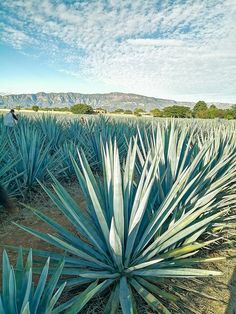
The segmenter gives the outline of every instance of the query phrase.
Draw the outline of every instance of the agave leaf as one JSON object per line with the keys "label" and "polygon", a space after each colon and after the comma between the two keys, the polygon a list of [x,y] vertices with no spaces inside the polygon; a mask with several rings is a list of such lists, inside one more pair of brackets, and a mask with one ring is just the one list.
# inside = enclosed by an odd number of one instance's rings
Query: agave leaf
{"label": "agave leaf", "polygon": [[130,281],[133,287],[148,304],[154,311],[159,312],[166,314],[171,314],[165,306],[151,293],[140,284],[134,279],[131,279]]}
{"label": "agave leaf", "polygon": [[86,304],[101,288],[101,285],[103,285],[106,283],[104,282],[98,286],[96,281],[95,283],[90,285],[87,289],[78,296],[77,297],[72,305],[65,313],[72,314],[77,314]]}
{"label": "agave leaf", "polygon": [[[73,266],[84,266],[88,265],[88,262],[84,261],[81,260],[75,257],[67,256],[66,256],[63,254],[53,252],[43,251],[45,250],[32,249],[32,253],[37,256],[44,257],[42,258],[46,258],[50,257],[51,260],[60,261],[61,261],[62,258],[64,258],[66,264],[72,267]],[[17,251],[18,249],[18,247],[10,246],[3,246],[6,248]],[[22,251],[25,253],[29,252],[31,250],[24,248],[22,248]]]}
{"label": "agave leaf", "polygon": [[48,272],[50,259],[49,257],[46,263],[40,276],[38,284],[33,297],[31,308],[32,312],[35,314],[37,313],[37,311],[39,304],[41,298],[45,287],[48,274]]}
{"label": "agave leaf", "polygon": [[70,300],[63,304],[58,306],[57,308],[53,310],[52,314],[58,314],[63,312],[67,314],[77,314],[89,301],[95,294],[100,293],[105,289],[110,286],[113,282],[114,281],[110,279],[102,282],[103,283],[98,284],[98,282],[96,281],[89,285],[83,292],[78,295],[77,295]]}
{"label": "agave leaf", "polygon": [[119,155],[116,143],[115,141],[114,152],[114,165],[113,186],[113,209],[114,221],[117,232],[121,242],[121,245],[123,248],[124,244],[124,206],[123,199],[122,182],[120,164]]}
{"label": "agave leaf", "polygon": [[118,273],[113,273],[105,271],[80,271],[80,274],[78,274],[82,277],[94,279],[100,279],[113,278],[117,278],[121,275]]}
{"label": "agave leaf", "polygon": [[8,305],[9,303],[9,278],[8,280],[11,270],[9,259],[7,254],[5,250],[3,251],[2,264],[2,293],[4,305]]}
{"label": "agave leaf", "polygon": [[57,301],[57,297],[59,298],[60,295],[64,289],[65,285],[66,284],[61,285],[56,295],[56,297],[52,297],[53,295],[53,293],[56,287],[60,277],[65,263],[64,264],[64,260],[62,260],[56,270],[53,274],[45,289],[44,294],[44,295],[41,300],[41,304],[43,305],[39,308],[43,307],[47,308],[50,301],[50,306],[48,307],[52,309]]}
{"label": "agave leaf", "polygon": [[[190,170],[185,170],[178,181],[174,184],[172,189],[171,191],[150,222],[143,235],[136,249],[136,255],[143,247],[144,243],[147,244],[149,243],[153,236],[158,230],[166,220],[169,216],[175,209],[176,206],[180,201],[182,197],[186,192],[188,188],[188,184],[178,196],[177,192],[178,192],[180,188],[186,181],[188,177],[188,171]],[[192,181],[196,180],[196,176]]]}
{"label": "agave leaf", "polygon": [[87,264],[88,266],[90,262],[92,266],[96,267],[96,265],[100,265],[103,267],[109,267],[108,265],[101,262],[95,258],[94,258],[88,254],[78,249],[64,241],[54,236],[49,234],[47,235],[43,233],[37,231],[31,228],[13,223],[16,225],[23,230],[24,230],[41,239],[51,244],[59,247],[64,250],[68,251],[88,261]]}
{"label": "agave leaf", "polygon": [[158,247],[158,252],[160,252],[164,250],[171,245],[176,242],[194,232],[195,232],[201,228],[217,218],[222,215],[222,211],[218,213],[210,216],[206,218],[201,220],[201,221],[194,224],[188,227],[181,231],[176,235],[169,240],[168,240]]}
{"label": "agave leaf", "polygon": [[27,272],[26,279],[26,283],[27,281],[26,287],[24,292],[24,296],[21,308],[21,310],[23,313],[25,308],[29,302],[32,286],[32,269],[31,269]]}
{"label": "agave leaf", "polygon": [[104,187],[104,192],[103,190],[104,195],[105,211],[106,219],[109,225],[111,221],[114,212],[113,208],[112,191],[113,190],[112,179],[113,167],[112,169],[113,164],[111,164],[111,160],[109,152],[108,144],[106,142],[106,148],[104,148],[104,144],[102,143],[101,149],[103,153],[102,156],[102,160],[103,160],[102,164],[104,177],[103,181]]}
{"label": "agave leaf", "polygon": [[59,235],[65,240],[69,242],[83,250],[96,258],[104,261],[104,258],[89,245],[84,243],[79,237],[76,237],[70,232],[52,219],[47,216],[40,211],[31,207],[27,206],[27,208],[31,209],[39,218],[47,223],[48,223],[48,225],[58,232]]}
{"label": "agave leaf", "polygon": [[12,266],[9,275],[9,307],[10,313],[15,314],[17,314],[17,310],[16,295],[16,284],[14,272]]}
{"label": "agave leaf", "polygon": [[68,283],[64,282],[55,293],[52,297],[51,295],[51,299],[47,301],[50,301],[48,305],[47,303],[45,306],[47,308],[47,312],[50,313],[51,313],[53,309],[58,301],[63,291],[66,286],[66,284]]}
{"label": "agave leaf", "polygon": [[[161,265],[163,265],[162,261],[169,258],[186,257],[186,254],[190,253],[195,252],[201,248],[213,243],[219,239],[215,239],[213,240],[208,241],[201,243],[193,243],[188,245],[184,245],[178,248],[171,250],[163,254],[158,255],[158,259],[149,260],[148,262],[140,263],[142,264],[137,264],[133,266],[128,268],[129,272],[137,269],[142,269],[148,267],[152,265],[158,264],[158,267],[164,267]],[[172,260],[168,262],[166,262],[167,265],[172,263],[174,261]],[[187,264],[188,260],[186,260]]]}
{"label": "agave leaf", "polygon": [[131,146],[132,142],[130,141],[128,148],[127,158],[126,160],[123,178],[124,199],[124,212],[125,222],[124,220],[125,226],[125,234],[126,236],[128,232],[129,222],[131,211],[131,206],[133,199],[134,192],[134,188],[132,183],[134,179],[135,171],[135,164],[137,152],[137,136],[134,141],[133,147]]}
{"label": "agave leaf", "polygon": [[[173,244],[178,243],[176,242],[184,238],[185,238],[194,232],[196,233],[199,229],[204,230],[202,228],[218,217],[222,215],[222,212],[220,212],[216,214],[203,219],[196,223],[189,226],[190,227],[185,228],[181,231],[176,234],[162,244],[158,245],[156,249],[155,249],[149,254],[145,256],[145,259],[150,259],[156,255],[158,253],[163,251],[167,248]],[[145,255],[148,250],[146,252],[141,255]]]}
{"label": "agave leaf", "polygon": [[88,261],[93,262],[96,264],[94,265],[99,265],[105,268],[109,268],[110,267],[106,264],[100,261],[88,254],[76,248],[70,244],[64,241],[59,239],[59,238],[52,235],[48,235],[48,237],[55,241],[55,245],[59,246],[63,249],[76,255]]}
{"label": "agave leaf", "polygon": [[22,284],[22,271],[24,270],[23,257],[23,251],[21,246],[18,250],[18,253],[16,262],[15,273],[17,289],[21,289],[20,288]]}
{"label": "agave leaf", "polygon": [[94,178],[92,181],[88,173],[85,169],[86,169],[83,163],[82,159],[80,159],[82,166],[84,170],[84,174],[88,188],[88,189],[95,213],[100,227],[104,237],[104,239],[108,246],[109,248],[108,238],[109,240],[109,231],[107,223],[102,209],[102,205],[99,201],[98,193],[98,189],[95,183],[94,182]]}
{"label": "agave leaf", "polygon": [[[90,217],[93,217],[95,219],[96,217],[91,207],[90,200],[89,202],[87,201],[91,199],[90,198],[89,192],[87,187],[85,178],[84,178],[82,173],[77,162],[75,160],[73,156],[71,156],[71,160],[75,171],[76,175],[77,178],[81,189],[84,195],[88,205],[89,213]],[[78,155],[78,150],[77,153]]]}
{"label": "agave leaf", "polygon": [[206,212],[209,206],[211,205],[212,201],[211,202],[199,209],[196,209],[196,207],[194,207],[190,210],[178,220],[170,227],[168,228],[166,232],[165,232],[152,243],[145,252],[147,252],[154,248],[160,244],[161,244],[185,228],[198,218],[201,215]]}
{"label": "agave leaf", "polygon": [[112,249],[114,253],[114,260],[116,263],[120,271],[123,269],[122,254],[122,243],[118,233],[115,225],[114,218],[112,218],[111,226],[110,231],[109,241]]}
{"label": "agave leaf", "polygon": [[120,289],[119,284],[118,282],[115,287],[112,291],[108,301],[104,310],[103,314],[116,314],[118,312],[119,302],[119,293]]}
{"label": "agave leaf", "polygon": [[21,314],[31,314],[30,310],[29,303],[27,303],[20,313]]}
{"label": "agave leaf", "polygon": [[171,293],[159,288],[158,286],[149,282],[149,281],[144,279],[140,277],[136,277],[137,282],[138,282],[149,291],[153,291],[151,292],[165,300],[167,300],[171,302],[176,302],[180,299],[178,297]]}
{"label": "agave leaf", "polygon": [[32,269],[33,264],[32,249],[30,249],[28,254],[26,262],[25,269],[26,272],[30,271],[30,269]]}
{"label": "agave leaf", "polygon": [[126,277],[122,276],[124,277],[121,277],[120,281],[119,298],[123,314],[134,314],[134,309],[132,299],[132,292],[130,287],[127,281]]}
{"label": "agave leaf", "polygon": [[5,310],[4,311],[4,307],[1,296],[0,294],[0,313],[5,314],[7,314]]}
{"label": "agave leaf", "polygon": [[[150,193],[154,182],[154,178],[151,179],[152,176],[155,168],[155,163],[154,161],[153,165],[148,172],[147,176],[147,180],[148,184],[145,189],[143,185],[144,183],[144,175],[142,175],[136,194],[136,196],[134,202],[135,205],[133,206],[130,219],[129,231],[127,241],[125,256],[126,260],[125,261],[125,265],[126,267],[129,263],[133,248],[139,228],[147,205]],[[143,174],[146,173],[146,167],[144,167]]]}
{"label": "agave leaf", "polygon": [[213,276],[218,276],[222,275],[222,273],[218,271],[213,271],[201,269],[187,268],[172,268],[174,269],[168,268],[162,268],[164,269],[159,269],[141,270],[137,270],[133,271],[134,276],[135,275],[142,276],[146,277],[147,276],[173,278],[183,277],[185,278],[192,277]]}
{"label": "agave leaf", "polygon": [[78,206],[72,199],[62,186],[56,180],[54,188],[57,194],[60,195],[61,201],[56,198],[50,190],[43,186],[43,188],[52,200],[62,212],[65,216],[78,230],[84,237],[88,239],[89,242],[93,243],[98,250],[104,254],[104,244],[100,238],[99,234],[96,230],[96,228],[92,228],[93,225],[87,217],[83,214],[81,209]]}
{"label": "agave leaf", "polygon": [[[70,290],[74,288],[74,287],[78,287],[77,288],[82,285],[84,285],[90,283],[94,281],[95,280],[90,278],[74,277],[76,278],[69,277],[71,278],[67,278],[66,285],[66,289]],[[60,280],[58,284],[62,285],[64,282],[64,280]],[[70,273],[69,275],[71,275]]]}

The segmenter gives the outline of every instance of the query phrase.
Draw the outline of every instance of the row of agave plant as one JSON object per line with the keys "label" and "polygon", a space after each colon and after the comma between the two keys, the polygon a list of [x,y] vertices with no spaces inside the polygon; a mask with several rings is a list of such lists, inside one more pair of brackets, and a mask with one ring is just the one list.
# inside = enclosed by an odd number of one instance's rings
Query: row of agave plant
{"label": "row of agave plant", "polygon": [[[194,142],[194,148],[192,153],[195,154],[203,146],[205,142],[212,141],[217,133],[221,140],[217,142],[220,147],[222,141],[230,141],[235,127],[233,123],[226,125],[222,123],[221,125],[213,124],[211,128],[207,128],[205,123],[200,123],[192,130],[194,124],[191,122],[168,122],[163,120],[156,123],[143,120],[128,119],[118,120],[101,117],[94,119],[89,119],[84,123],[80,123],[80,120],[76,119],[59,120],[54,116],[43,116],[37,118],[21,117],[20,122],[14,130],[6,131],[3,125],[3,119],[0,119],[0,183],[7,189],[10,194],[15,195],[19,194],[23,197],[27,195],[30,190],[37,188],[37,180],[44,181],[49,180],[48,170],[59,178],[69,179],[73,178],[75,174],[70,155],[71,153],[77,160],[77,148],[83,150],[93,170],[98,172],[102,170],[101,161],[102,163],[101,143],[116,140],[119,150],[120,157],[122,161],[127,154],[128,145],[127,144],[133,136],[138,135],[139,138],[138,143],[142,149],[143,159],[151,147],[152,152],[151,157],[159,144],[158,141],[164,141],[165,148],[163,151],[166,157],[165,163],[172,152],[165,149],[172,146],[176,150],[177,144],[184,147],[191,134],[192,140],[188,143],[192,147]],[[180,142],[178,138],[181,134],[182,142]],[[175,151],[177,159],[179,152]]]}
{"label": "row of agave plant", "polygon": [[27,195],[29,191],[37,187],[37,180],[46,181],[49,179],[48,171],[52,172],[58,177],[66,179],[72,178],[75,174],[69,154],[69,152],[76,157],[78,148],[83,149],[91,165],[93,165],[93,170],[98,171],[101,163],[101,158],[100,141],[117,138],[120,142],[121,151],[124,153],[126,146],[124,139],[127,135],[127,139],[134,134],[130,127],[126,134],[122,131],[121,122],[118,129],[115,124],[109,122],[104,118],[100,118],[96,120],[91,119],[82,124],[77,120],[71,120],[61,121],[52,116],[43,116],[36,119],[22,116],[19,123],[13,130],[7,130],[3,125],[3,120],[0,118],[0,161],[1,165],[0,176],[0,183],[7,189],[10,194],[15,195],[19,194],[23,196]]}
{"label": "row of agave plant", "polygon": [[[63,182],[49,172],[52,188],[40,183],[45,192],[58,209],[71,224],[71,228],[66,228],[37,209],[31,208],[35,215],[51,227],[51,233],[44,233],[22,225],[17,226],[55,247],[56,251],[50,251],[26,248],[18,249],[18,256],[15,268],[11,267],[6,251],[3,255],[3,282],[0,294],[0,313],[79,313],[94,296],[103,295],[107,301],[103,313],[118,313],[120,308],[124,314],[137,313],[137,301],[139,296],[148,304],[151,309],[159,313],[168,313],[172,310],[179,311],[179,305],[188,306],[187,301],[179,292],[182,278],[194,282],[195,278],[220,275],[219,271],[204,269],[204,264],[223,259],[223,257],[209,257],[209,249],[225,238],[229,229],[234,227],[236,197],[235,193],[236,151],[235,137],[225,125],[214,126],[214,132],[208,131],[204,123],[201,128],[190,123],[184,128],[176,122],[164,122],[155,124],[130,122],[130,131],[124,130],[123,121],[118,131],[111,134],[105,124],[110,122],[102,121],[100,127],[108,136],[98,141],[100,148],[95,161],[84,147],[77,142],[78,149],[73,150],[68,146],[70,161],[86,202],[86,211],[73,199],[63,186]],[[40,275],[36,287],[33,283],[32,272]],[[86,128],[98,128],[99,124],[91,120]],[[67,300],[60,296],[65,292],[72,291]],[[29,254],[24,266],[23,254]],[[53,156],[59,154],[55,145]],[[87,132],[87,142],[90,146]],[[33,268],[33,259],[36,266]]]}

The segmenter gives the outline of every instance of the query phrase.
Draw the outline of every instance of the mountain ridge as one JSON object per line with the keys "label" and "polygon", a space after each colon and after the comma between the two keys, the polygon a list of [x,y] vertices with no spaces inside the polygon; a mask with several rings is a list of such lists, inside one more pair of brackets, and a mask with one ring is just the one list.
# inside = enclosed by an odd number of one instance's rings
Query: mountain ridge
{"label": "mountain ridge", "polygon": [[[147,111],[156,108],[161,109],[168,106],[178,105],[187,106],[192,108],[195,104],[194,102],[178,101],[173,100],[140,95],[132,93],[125,93],[117,92],[88,94],[69,92],[59,93],[49,92],[51,93],[40,92],[36,93],[14,94],[8,94],[0,93],[0,108],[10,108],[18,106],[26,108],[36,105],[40,107],[69,107],[77,103],[84,103],[96,108],[100,107],[110,111],[119,108],[132,110],[135,108],[141,108]],[[213,104],[220,108],[225,109],[233,105],[229,103],[212,102],[208,102],[208,105]]]}

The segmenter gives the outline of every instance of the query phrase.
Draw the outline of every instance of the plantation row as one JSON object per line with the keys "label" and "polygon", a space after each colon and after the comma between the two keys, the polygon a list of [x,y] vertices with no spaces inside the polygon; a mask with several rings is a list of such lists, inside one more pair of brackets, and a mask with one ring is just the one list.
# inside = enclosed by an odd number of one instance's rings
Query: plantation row
{"label": "plantation row", "polygon": [[[209,256],[212,244],[227,238],[227,232],[234,227],[236,197],[235,193],[236,173],[236,147],[235,124],[231,122],[174,121],[126,120],[109,120],[105,118],[91,118],[83,123],[79,120],[58,120],[54,117],[43,117],[35,119],[22,118],[17,126],[10,132],[1,127],[1,165],[0,182],[12,193],[18,193],[25,197],[28,191],[39,187],[38,179],[45,192],[73,227],[75,232],[70,231],[40,211],[33,209],[34,213],[53,229],[53,234],[43,233],[22,225],[17,226],[57,248],[54,252],[39,250],[19,250],[16,269],[11,268],[6,251],[3,256],[3,284],[0,296],[0,313],[79,313],[92,298],[100,294],[107,300],[103,313],[117,313],[119,308],[126,314],[137,313],[137,293],[157,313],[169,313],[173,310],[178,312],[179,306],[190,309],[183,292],[181,298],[178,292],[180,288],[178,277],[193,280],[197,277],[220,275],[219,271],[206,269],[203,264],[223,258]],[[63,180],[77,178],[86,202],[86,212],[76,203],[63,186]],[[41,275],[35,289],[32,283],[32,260],[37,262],[36,272]],[[59,296],[69,290],[74,290],[67,301]],[[22,254],[28,253],[28,258],[24,266]],[[49,181],[53,184],[53,191],[46,186]],[[45,267],[38,259],[44,259]],[[54,275],[47,281],[48,274]],[[170,282],[169,278],[177,279]]]}
{"label": "plantation row", "polygon": [[[124,142],[125,132],[121,129],[116,132],[113,124],[107,124],[105,119],[93,120],[89,120],[83,123],[78,119],[64,120],[51,116],[42,116],[39,118],[30,118],[22,116],[18,125],[14,128],[7,130],[3,125],[3,118],[0,122],[0,162],[1,166],[0,175],[0,181],[12,195],[20,194],[25,197],[29,190],[33,189],[38,185],[37,180],[46,181],[49,179],[49,171],[58,177],[66,179],[74,177],[75,173],[71,162],[70,153],[77,159],[77,150],[83,150],[94,170],[99,170],[101,159],[100,139],[107,140],[116,136],[122,143],[122,147],[126,146]],[[127,131],[128,139],[134,131],[134,126],[133,130]]]}
{"label": "plantation row", "polygon": [[[71,154],[77,161],[78,157],[77,150],[83,151],[91,166],[94,171],[101,171],[102,152],[101,147],[106,143],[116,141],[118,147],[121,160],[126,156],[130,139],[136,136],[138,137],[138,143],[144,158],[151,147],[152,151],[152,156],[161,140],[165,146],[163,153],[165,156],[165,164],[170,168],[168,164],[168,159],[173,158],[169,153],[169,145],[175,154],[174,158],[181,157],[179,150],[185,150],[187,142],[191,136],[190,146],[193,145],[192,154],[195,155],[201,148],[204,143],[217,137],[216,140],[223,141],[223,137],[230,137],[234,132],[236,125],[232,121],[227,124],[219,124],[219,122],[201,122],[197,124],[193,121],[182,121],[168,122],[161,119],[157,121],[127,119],[91,118],[84,122],[79,119],[56,118],[55,116],[43,115],[39,118],[21,117],[20,122],[16,127],[9,131],[3,126],[3,119],[0,119],[0,162],[1,166],[0,175],[0,183],[3,184],[12,195],[20,194],[25,196],[29,190],[37,186],[37,180],[44,181],[49,179],[49,171],[58,177],[66,179],[75,177],[75,172],[71,160]],[[179,138],[180,133],[184,140]],[[178,169],[176,171],[175,178],[178,174]],[[207,126],[211,123],[211,127]]]}

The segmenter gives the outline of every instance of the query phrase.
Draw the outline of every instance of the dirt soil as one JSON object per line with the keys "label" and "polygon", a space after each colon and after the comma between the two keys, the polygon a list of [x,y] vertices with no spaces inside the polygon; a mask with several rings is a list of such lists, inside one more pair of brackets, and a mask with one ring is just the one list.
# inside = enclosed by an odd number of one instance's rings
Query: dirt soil
{"label": "dirt soil", "polygon": [[[222,313],[232,314],[236,314],[236,247],[223,247],[220,251],[211,253],[211,256],[224,256],[228,258],[220,262],[216,262],[204,266],[207,268],[221,271],[223,276],[201,280],[196,280],[195,282],[183,281],[179,281],[180,288],[185,297],[190,300],[191,310],[187,308],[183,308],[182,313],[190,313],[193,311],[200,314],[224,314]],[[31,227],[40,231],[53,233],[51,229],[34,215],[30,210],[26,209],[21,205],[17,203],[15,213],[8,215],[1,214],[0,229],[0,256],[2,255],[3,245],[21,246],[27,248],[31,247],[39,249],[55,250],[50,245],[20,229],[12,223],[14,222]],[[73,227],[56,208],[49,199],[43,192],[39,192],[31,197],[26,203],[30,206],[39,209],[49,216],[53,218],[62,225],[73,231]],[[78,186],[76,183],[65,184],[68,191],[74,198],[82,208],[85,208],[85,204]],[[104,306],[104,300],[100,298],[94,302],[92,301],[82,313],[102,313],[100,309]],[[142,309],[140,313],[153,313],[145,305],[141,305]],[[8,250],[10,258],[13,262],[15,258],[15,253]]]}

